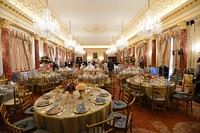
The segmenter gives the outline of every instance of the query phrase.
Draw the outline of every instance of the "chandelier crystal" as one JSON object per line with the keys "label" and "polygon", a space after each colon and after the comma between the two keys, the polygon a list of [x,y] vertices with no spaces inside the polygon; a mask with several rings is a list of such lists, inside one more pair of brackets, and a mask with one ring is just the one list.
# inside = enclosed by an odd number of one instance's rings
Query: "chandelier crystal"
{"label": "chandelier crystal", "polygon": [[154,34],[160,34],[162,31],[162,24],[160,18],[158,16],[154,17],[152,12],[149,7],[150,7],[150,3],[149,0],[148,1],[148,10],[145,16],[145,18],[140,21],[137,27],[137,34],[141,36],[149,38]]}
{"label": "chandelier crystal", "polygon": [[53,35],[59,36],[60,32],[59,25],[57,21],[51,17],[51,13],[49,9],[48,8],[47,0],[46,1],[46,8],[44,10],[43,14],[41,18],[39,17],[36,18],[34,25],[34,32],[37,34],[41,35],[45,37],[49,37]]}
{"label": "chandelier crystal", "polygon": [[69,48],[67,49],[71,50],[77,46],[77,45],[76,41],[72,39],[72,35],[70,35],[69,40],[68,38],[65,42],[65,48]]}
{"label": "chandelier crystal", "polygon": [[122,50],[128,47],[129,45],[128,40],[124,38],[123,33],[123,20],[122,22],[122,34],[120,40],[118,40],[116,44],[116,48],[119,50]]}
{"label": "chandelier crystal", "polygon": [[76,45],[77,47],[77,42],[74,40],[73,39],[71,33],[71,19],[69,22],[69,29],[70,33],[69,40],[68,38],[65,42],[65,48],[71,49],[69,50],[75,49]]}
{"label": "chandelier crystal", "polygon": [[117,52],[117,48],[113,45],[111,46],[106,50],[106,54],[115,54]]}
{"label": "chandelier crystal", "polygon": [[81,54],[85,54],[85,52],[82,47],[78,44],[77,45],[75,48],[75,53]]}

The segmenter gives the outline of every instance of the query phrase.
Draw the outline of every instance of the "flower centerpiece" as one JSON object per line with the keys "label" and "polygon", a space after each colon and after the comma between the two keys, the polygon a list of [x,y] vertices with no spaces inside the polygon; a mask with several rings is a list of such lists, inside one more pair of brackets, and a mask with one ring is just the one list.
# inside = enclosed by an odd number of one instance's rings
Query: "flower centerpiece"
{"label": "flower centerpiece", "polygon": [[152,74],[142,74],[142,76],[143,76],[145,81],[150,82],[150,80],[154,78]]}
{"label": "flower centerpiece", "polygon": [[68,91],[70,94],[74,94],[73,93],[75,90],[75,84],[73,83],[68,84],[65,88],[64,86],[64,91]]}
{"label": "flower centerpiece", "polygon": [[43,64],[43,63],[46,64],[51,63],[50,58],[48,56],[44,56],[42,57],[41,58],[40,63]]}
{"label": "flower centerpiece", "polygon": [[127,64],[128,62],[129,64],[132,63],[134,64],[135,60],[134,56],[128,56],[128,58],[127,56],[125,60]]}
{"label": "flower centerpiece", "polygon": [[87,85],[83,83],[79,83],[76,87],[76,90],[78,90],[80,94],[79,98],[77,99],[83,99],[82,93],[87,89]]}

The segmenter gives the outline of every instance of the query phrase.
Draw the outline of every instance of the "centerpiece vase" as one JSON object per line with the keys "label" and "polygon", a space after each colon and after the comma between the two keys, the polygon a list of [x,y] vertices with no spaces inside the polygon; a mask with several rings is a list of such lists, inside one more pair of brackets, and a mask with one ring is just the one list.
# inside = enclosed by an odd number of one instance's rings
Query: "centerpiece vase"
{"label": "centerpiece vase", "polygon": [[84,98],[83,95],[84,90],[79,90],[80,96],[79,95],[78,99],[81,100]]}

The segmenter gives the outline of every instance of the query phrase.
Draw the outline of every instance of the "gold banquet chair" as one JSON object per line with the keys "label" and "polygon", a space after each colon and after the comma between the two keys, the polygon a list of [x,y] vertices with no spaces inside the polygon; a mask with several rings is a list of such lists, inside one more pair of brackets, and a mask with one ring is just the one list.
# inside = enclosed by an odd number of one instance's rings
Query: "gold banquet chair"
{"label": "gold banquet chair", "polygon": [[118,112],[114,112],[110,113],[108,117],[110,117],[108,118],[114,117],[116,118],[115,123],[115,131],[118,133],[118,132],[122,133],[120,132],[130,133],[130,132],[132,133],[132,117],[134,106],[135,97],[134,97],[131,102],[130,102],[126,108],[126,111],[121,112],[123,113]]}
{"label": "gold banquet chair", "polygon": [[18,133],[24,132],[31,132],[36,129],[36,124],[34,118],[35,117],[30,117],[23,119],[22,119],[11,124],[9,121],[9,119],[7,109],[4,104],[2,104],[0,110],[1,116],[3,116],[3,120],[2,118],[4,126],[6,127],[7,133],[17,133],[19,132],[17,131],[22,131]]}
{"label": "gold banquet chair", "polygon": [[140,106],[141,106],[143,99],[144,101],[145,95],[146,95],[142,86],[141,87],[141,83],[132,82],[131,84],[132,88],[131,87],[132,91],[131,93],[135,98],[136,96],[136,100],[135,104],[136,102],[139,106],[139,110],[140,110]]}
{"label": "gold banquet chair", "polygon": [[8,119],[4,121],[4,123],[7,133],[24,133],[24,129],[22,128],[17,127],[11,124],[8,120]]}
{"label": "gold banquet chair", "polygon": [[164,85],[165,86],[158,85],[156,85],[152,87],[152,93],[153,94],[149,95],[149,97],[151,101],[152,115],[154,111],[154,109],[159,109],[164,111],[164,117],[165,115],[166,109],[167,95],[168,87]]}
{"label": "gold banquet chair", "polygon": [[91,125],[87,124],[86,127],[86,133],[114,133],[115,131],[114,125],[115,121],[115,117],[111,117],[113,118],[109,118],[105,120],[92,124]]}
{"label": "gold banquet chair", "polygon": [[122,92],[122,94],[119,100],[115,100],[111,101],[113,102],[113,110],[116,111],[124,111],[131,102],[133,98],[132,93],[131,95],[131,90],[128,86],[124,85],[121,87],[123,87]]}
{"label": "gold banquet chair", "polygon": [[187,115],[189,114],[189,107],[191,111],[191,113],[193,113],[192,108],[192,103],[194,94],[195,86],[194,84],[190,84],[187,91],[184,92],[186,93],[175,93],[172,95],[172,99],[173,103],[175,102],[177,107],[179,107],[180,104],[184,106],[186,111]]}

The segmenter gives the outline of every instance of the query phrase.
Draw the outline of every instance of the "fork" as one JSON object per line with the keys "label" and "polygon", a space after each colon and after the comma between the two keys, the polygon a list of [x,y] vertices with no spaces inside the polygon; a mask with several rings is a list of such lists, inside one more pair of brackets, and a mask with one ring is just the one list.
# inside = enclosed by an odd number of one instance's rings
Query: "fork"
{"label": "fork", "polygon": [[58,112],[57,116],[61,115],[66,109],[64,109],[59,113]]}

